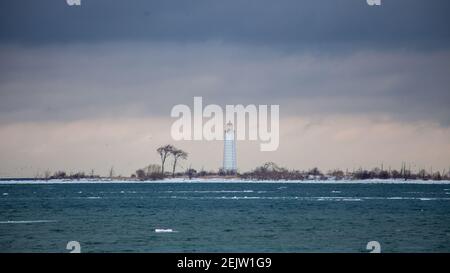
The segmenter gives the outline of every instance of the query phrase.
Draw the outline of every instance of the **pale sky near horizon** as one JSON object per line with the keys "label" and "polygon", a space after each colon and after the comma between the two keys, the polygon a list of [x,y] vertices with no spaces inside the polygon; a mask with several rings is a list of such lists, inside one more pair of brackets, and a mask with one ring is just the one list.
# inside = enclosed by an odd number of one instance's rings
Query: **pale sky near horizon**
{"label": "pale sky near horizon", "polygon": [[446,1],[404,0],[382,1],[382,7],[370,7],[362,0],[329,0],[279,1],[259,0],[125,1],[83,0],[81,7],[68,7],[63,0],[34,1],[9,0],[0,2],[0,177],[27,177],[41,174],[46,170],[91,171],[105,176],[112,165],[117,173],[128,176],[137,169],[160,161],[155,151],[158,146],[170,143],[189,152],[189,160],[181,163],[179,170],[192,166],[197,169],[216,170],[221,166],[223,144],[218,141],[173,141],[170,134],[172,107],[177,104],[193,105],[193,96],[202,96],[205,104],[280,104],[280,146],[276,152],[260,152],[259,142],[243,141],[237,143],[238,168],[244,172],[269,160],[289,168],[304,169],[318,167],[322,170],[368,168],[383,166],[399,169],[403,161],[415,171],[422,168],[442,171],[450,168],[450,19],[450,3]]}

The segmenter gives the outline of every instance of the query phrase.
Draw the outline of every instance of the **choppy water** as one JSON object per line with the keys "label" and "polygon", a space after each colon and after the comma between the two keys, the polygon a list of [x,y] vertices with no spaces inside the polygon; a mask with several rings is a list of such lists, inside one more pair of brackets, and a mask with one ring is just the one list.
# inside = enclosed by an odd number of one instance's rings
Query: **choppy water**
{"label": "choppy water", "polygon": [[74,240],[80,242],[82,252],[366,252],[366,243],[373,240],[379,241],[383,252],[450,252],[450,185],[426,184],[319,184],[283,183],[204,183],[167,183],[63,184],[27,185],[10,184],[0,184],[0,252],[66,252],[66,242]]}

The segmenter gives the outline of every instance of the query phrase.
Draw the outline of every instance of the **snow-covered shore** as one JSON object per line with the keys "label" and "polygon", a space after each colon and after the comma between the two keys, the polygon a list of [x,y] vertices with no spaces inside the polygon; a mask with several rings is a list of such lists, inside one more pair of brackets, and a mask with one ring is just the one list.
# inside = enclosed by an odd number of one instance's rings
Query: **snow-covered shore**
{"label": "snow-covered shore", "polygon": [[152,181],[125,180],[105,179],[81,179],[77,180],[65,179],[41,180],[1,180],[0,185],[17,184],[22,184],[26,185],[33,184],[127,184],[140,183],[138,184],[147,183],[289,183],[312,184],[450,184],[450,180],[442,180],[438,181],[428,180],[413,180],[393,179],[381,179],[359,180],[337,180],[333,179],[325,180],[279,180],[275,181],[267,180],[262,181],[250,180],[245,180],[237,178],[195,178],[191,180],[184,178],[168,178],[168,179]]}

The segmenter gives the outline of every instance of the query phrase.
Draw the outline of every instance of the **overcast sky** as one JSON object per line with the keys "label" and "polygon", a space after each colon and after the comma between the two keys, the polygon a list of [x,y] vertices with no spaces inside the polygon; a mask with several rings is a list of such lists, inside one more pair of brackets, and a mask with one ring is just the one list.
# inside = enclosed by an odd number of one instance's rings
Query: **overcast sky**
{"label": "overcast sky", "polygon": [[364,0],[308,0],[302,1],[226,0],[141,1],[83,0],[80,7],[69,7],[64,0],[33,1],[7,0],[0,2],[0,176],[33,176],[46,170],[88,171],[92,169],[104,176],[112,165],[118,174],[129,175],[138,168],[159,161],[155,148],[168,142],[189,151],[189,160],[181,164],[180,170],[189,166],[215,170],[221,166],[223,144],[219,142],[173,142],[170,136],[170,111],[175,104],[192,105],[194,96],[203,96],[204,104],[280,104],[280,148],[275,152],[260,152],[258,142],[238,142],[238,168],[244,172],[266,161],[274,161],[289,168],[308,169],[316,166],[323,169],[373,167],[383,164],[398,169],[404,161],[416,168],[448,169],[450,165],[450,19],[450,2],[445,0],[384,0],[381,7],[369,7]]}

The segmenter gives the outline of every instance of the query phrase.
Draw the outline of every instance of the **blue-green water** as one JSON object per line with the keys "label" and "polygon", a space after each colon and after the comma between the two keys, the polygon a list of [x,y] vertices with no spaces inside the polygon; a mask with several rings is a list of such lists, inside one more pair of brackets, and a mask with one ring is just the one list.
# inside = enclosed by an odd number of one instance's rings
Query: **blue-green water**
{"label": "blue-green water", "polygon": [[[82,252],[366,252],[366,243],[373,240],[380,242],[382,252],[450,252],[450,185],[380,184],[312,184],[290,183],[149,183],[83,184],[0,185],[0,252],[66,252],[66,242],[74,240],[80,242]],[[163,233],[154,232],[158,229],[171,229],[175,232]]]}

